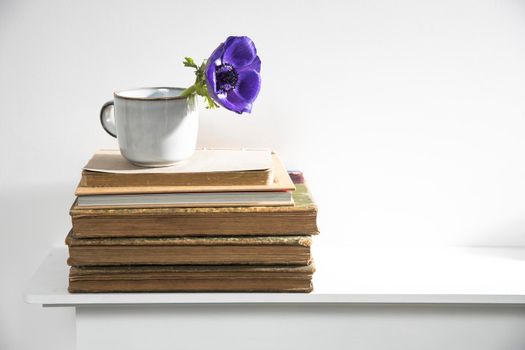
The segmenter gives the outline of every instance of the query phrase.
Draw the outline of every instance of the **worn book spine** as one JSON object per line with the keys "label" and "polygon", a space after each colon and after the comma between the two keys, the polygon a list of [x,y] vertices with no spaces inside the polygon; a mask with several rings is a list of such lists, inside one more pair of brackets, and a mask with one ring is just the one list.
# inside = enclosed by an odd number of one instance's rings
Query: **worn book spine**
{"label": "worn book spine", "polygon": [[90,293],[103,292],[310,292],[312,288],[311,278],[315,268],[312,264],[307,266],[297,267],[267,267],[233,266],[229,267],[211,266],[183,266],[149,267],[145,266],[129,267],[71,267],[69,277],[69,291],[73,293],[82,292]]}
{"label": "worn book spine", "polygon": [[65,240],[66,245],[75,247],[124,246],[219,246],[223,247],[232,246],[294,246],[311,247],[312,240],[310,236],[257,236],[253,237],[243,236],[235,237],[231,236],[203,237],[177,237],[155,238],[141,237],[133,238],[129,237],[119,238],[103,238],[80,239],[70,231]]}
{"label": "worn book spine", "polygon": [[310,247],[298,246],[282,246],[262,245],[260,246],[138,246],[70,246],[68,264],[72,266],[96,266],[125,265],[243,265],[308,265],[311,260]]}
{"label": "worn book spine", "polygon": [[236,279],[206,280],[193,279],[183,280],[160,280],[156,281],[148,280],[103,280],[81,281],[70,280],[68,291],[71,293],[130,293],[153,292],[245,292],[302,293],[310,293],[313,289],[311,279],[294,279],[280,278],[272,280],[260,280],[255,278],[242,280]]}
{"label": "worn book spine", "polygon": [[315,235],[319,233],[316,223],[316,215],[313,213],[273,215],[252,215],[240,213],[209,216],[203,215],[191,215],[181,216],[171,215],[159,216],[147,215],[143,216],[123,215],[102,216],[86,215],[74,215],[72,218],[73,232],[80,238],[113,237],[162,237],[185,236],[253,235]]}

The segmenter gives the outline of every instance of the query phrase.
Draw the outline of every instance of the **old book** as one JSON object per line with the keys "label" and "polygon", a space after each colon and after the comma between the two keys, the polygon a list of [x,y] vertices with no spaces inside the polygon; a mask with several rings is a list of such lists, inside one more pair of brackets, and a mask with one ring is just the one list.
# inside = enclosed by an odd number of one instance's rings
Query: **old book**
{"label": "old book", "polygon": [[256,235],[260,236],[271,235],[308,235],[317,234],[318,230],[316,222],[317,208],[304,184],[297,184],[297,190],[293,192],[294,206],[276,206],[272,207],[264,206],[251,207],[181,208],[174,207],[166,208],[111,208],[89,209],[80,207],[74,203],[70,211],[74,233],[77,238],[118,237],[163,237],[186,236]]}
{"label": "old book", "polygon": [[85,187],[133,187],[156,186],[238,186],[267,185],[273,183],[273,173],[272,169],[265,169],[261,170],[253,170],[226,172],[174,173],[165,173],[125,174],[99,172],[87,170],[83,170],[81,176],[80,186]]}
{"label": "old book", "polygon": [[291,191],[261,191],[257,192],[212,192],[168,193],[126,194],[117,195],[113,194],[109,195],[89,195],[79,196],[76,204],[80,207],[88,207],[92,208],[103,207],[138,207],[142,208],[149,207],[218,207],[241,206],[279,206],[292,205],[293,203]]}
{"label": "old book", "polygon": [[69,291],[73,293],[120,292],[309,292],[313,289],[311,279],[315,270],[314,264],[304,266],[276,267],[248,266],[147,266],[109,267],[71,267],[69,278]]}
{"label": "old book", "polygon": [[66,243],[69,247],[69,256],[68,263],[72,266],[127,265],[228,265],[236,264],[257,265],[308,265],[311,259],[310,248],[312,238],[301,236],[251,237],[215,237],[187,238],[183,237],[175,238],[122,238],[78,239],[71,232],[66,239]]}
{"label": "old book", "polygon": [[117,182],[113,183],[117,186],[108,186],[104,187],[94,186],[86,186],[81,181],[74,194],[78,196],[91,195],[129,194],[164,193],[213,192],[247,192],[270,191],[287,191],[295,189],[293,182],[287,172],[282,162],[276,154],[271,154],[272,181],[264,184],[255,184],[251,185],[232,183],[215,184],[205,181],[201,184],[187,185],[162,185],[154,186],[147,183],[141,186],[120,184]]}
{"label": "old book", "polygon": [[157,168],[145,168],[133,165],[124,158],[118,150],[98,150],[83,169],[80,186],[87,187],[133,187],[156,186],[176,186],[265,185],[273,182],[273,163],[270,150],[264,149],[198,149],[190,159],[172,166]]}

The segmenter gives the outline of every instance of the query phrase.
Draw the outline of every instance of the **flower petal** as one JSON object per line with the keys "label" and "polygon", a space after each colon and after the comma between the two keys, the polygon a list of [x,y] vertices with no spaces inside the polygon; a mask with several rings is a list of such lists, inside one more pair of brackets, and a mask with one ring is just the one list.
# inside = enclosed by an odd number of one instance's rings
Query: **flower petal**
{"label": "flower petal", "polygon": [[239,72],[247,70],[253,70],[259,73],[260,73],[261,67],[261,61],[259,57],[260,56],[256,56],[254,60],[248,65],[242,68],[238,69],[238,73]]}
{"label": "flower petal", "polygon": [[[224,48],[225,44],[223,43],[221,43],[213,52],[210,56],[207,61],[208,64],[213,64],[218,65],[222,64],[222,57],[224,53]],[[218,60],[221,60],[219,63]]]}
{"label": "flower petal", "polygon": [[238,93],[231,89],[227,94],[219,95],[217,102],[225,108],[236,113],[241,114],[244,112],[250,113],[252,108],[252,103],[243,99]]}
{"label": "flower petal", "polygon": [[249,102],[253,102],[256,98],[260,90],[261,84],[261,79],[259,73],[253,70],[248,70],[240,72],[236,89],[240,97]]}
{"label": "flower petal", "polygon": [[216,90],[215,64],[208,62],[206,68],[205,75],[206,81],[206,85],[209,95],[215,100],[219,99],[218,98]]}
{"label": "flower petal", "polygon": [[228,63],[238,70],[252,63],[257,55],[256,49],[254,44],[252,40],[244,35],[240,37],[228,37],[224,44],[224,53],[222,58],[224,63]]}
{"label": "flower petal", "polygon": [[206,85],[209,94],[214,100],[218,100],[216,89],[216,78],[215,74],[216,70],[216,66],[221,64],[221,58],[223,54],[224,49],[224,45],[222,42],[214,51],[210,56],[207,62],[205,70]]}

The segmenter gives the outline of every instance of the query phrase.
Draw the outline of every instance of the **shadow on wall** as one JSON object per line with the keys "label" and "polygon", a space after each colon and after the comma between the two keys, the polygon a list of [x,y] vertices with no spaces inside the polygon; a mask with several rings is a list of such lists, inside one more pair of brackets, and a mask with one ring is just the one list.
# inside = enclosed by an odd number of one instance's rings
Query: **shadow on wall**
{"label": "shadow on wall", "polygon": [[[36,305],[25,304],[23,294],[28,282],[46,255],[53,246],[62,245],[70,226],[69,209],[74,199],[74,182],[65,184],[45,185],[30,187],[13,187],[1,189],[2,196],[0,212],[2,212],[0,248],[0,274],[4,288],[0,288],[0,349],[21,349],[38,348],[42,344],[56,344],[56,348],[74,348],[74,309],[62,309],[44,310]],[[27,337],[25,330],[31,329],[31,336]]]}

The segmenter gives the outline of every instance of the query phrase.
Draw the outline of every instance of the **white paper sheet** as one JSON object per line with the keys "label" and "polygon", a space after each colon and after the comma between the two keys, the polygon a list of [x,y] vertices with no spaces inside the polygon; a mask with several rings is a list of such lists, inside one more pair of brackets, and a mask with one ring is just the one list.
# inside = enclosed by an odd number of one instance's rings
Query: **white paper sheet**
{"label": "white paper sheet", "polygon": [[119,150],[98,150],[83,169],[98,172],[126,174],[169,173],[183,173],[216,172],[243,171],[261,170],[272,169],[272,161],[271,150],[267,149],[200,149],[195,151],[194,155],[190,158],[186,160],[169,167],[147,168],[136,166],[129,162],[120,154]]}

